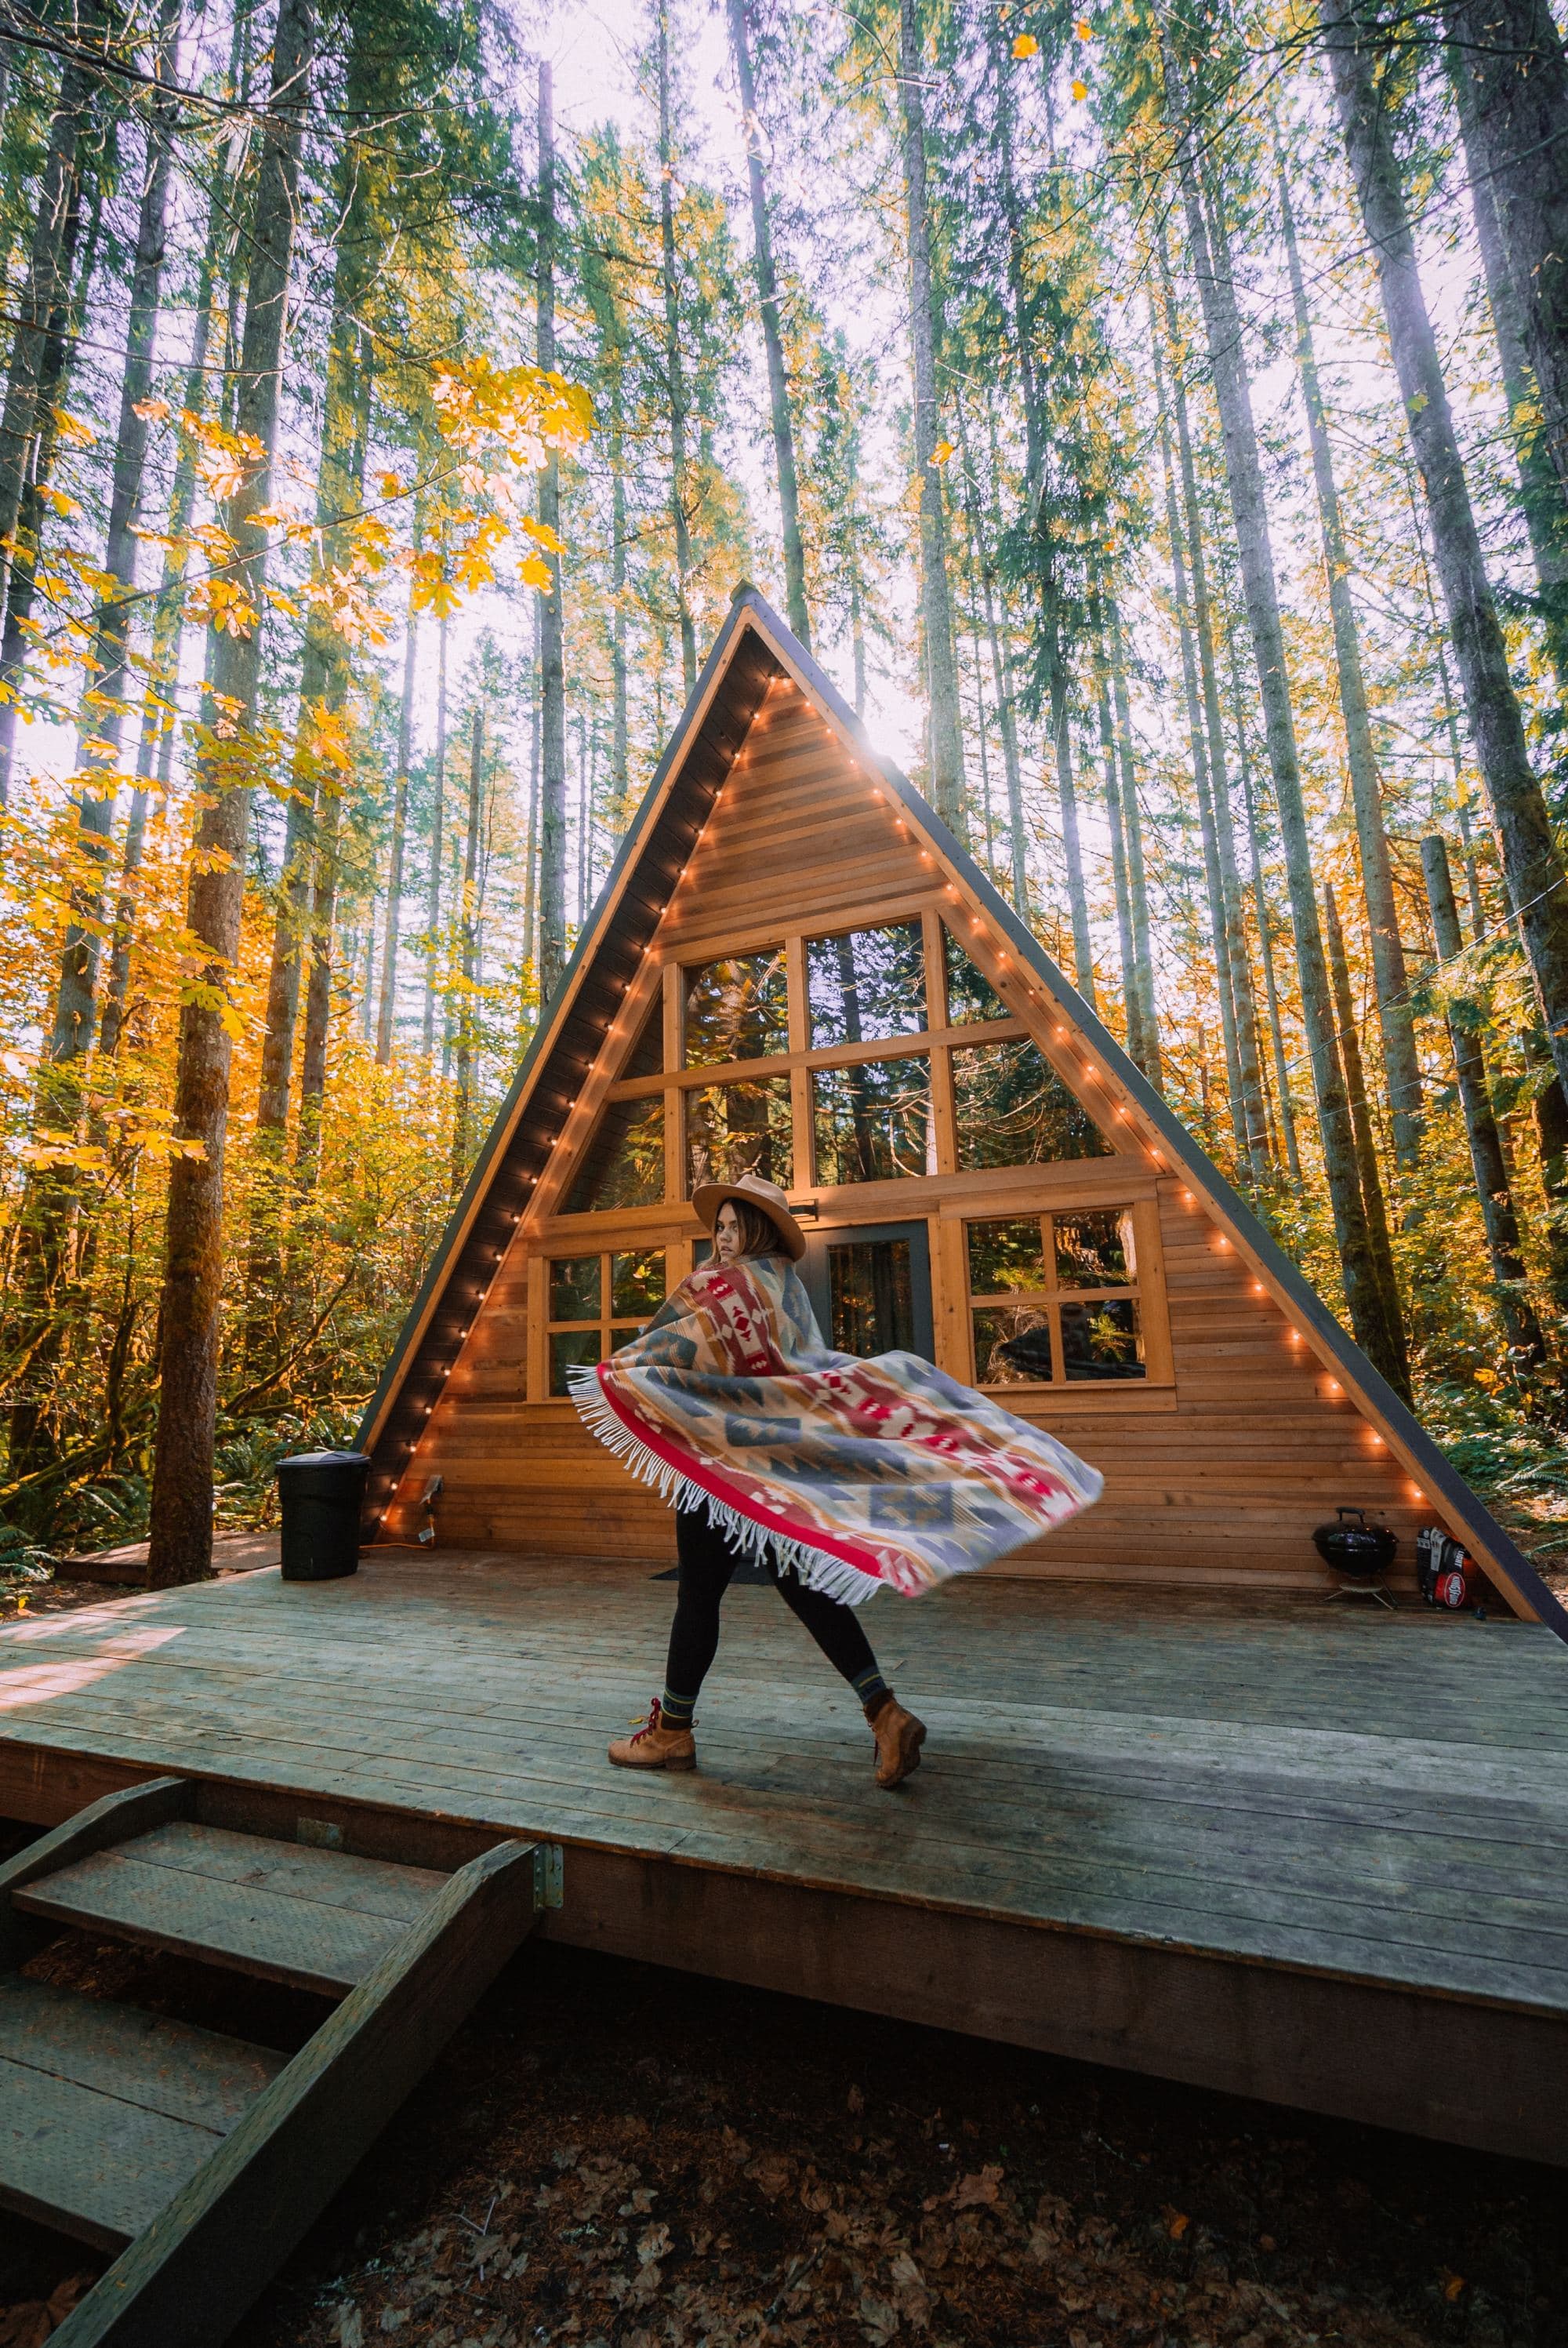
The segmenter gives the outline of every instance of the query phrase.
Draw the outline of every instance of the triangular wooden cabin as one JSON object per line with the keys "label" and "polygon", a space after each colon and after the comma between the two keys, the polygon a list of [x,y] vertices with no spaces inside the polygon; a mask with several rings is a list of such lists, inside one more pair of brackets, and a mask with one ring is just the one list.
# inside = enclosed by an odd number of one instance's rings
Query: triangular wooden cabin
{"label": "triangular wooden cabin", "polygon": [[1417,1528],[1436,1520],[1466,1544],[1514,1613],[1564,1628],[1565,1617],[1523,1558],[916,790],[867,747],[860,725],[815,662],[755,591],[741,589],[436,1255],[361,1432],[371,1457],[368,1538],[406,1541],[434,1522],[442,1544],[615,1558],[642,1568],[674,1556],[671,1514],[581,1427],[563,1372],[620,1343],[690,1267],[702,1237],[688,1200],[693,1178],[749,1164],[785,1185],[812,1234],[804,1270],[829,1341],[857,1353],[909,1345],[1053,1431],[1105,1473],[1101,1504],[995,1571],[1122,1583],[1328,1588],[1310,1534],[1342,1504],[1373,1510],[1399,1534],[1396,1581],[1413,1583]]}

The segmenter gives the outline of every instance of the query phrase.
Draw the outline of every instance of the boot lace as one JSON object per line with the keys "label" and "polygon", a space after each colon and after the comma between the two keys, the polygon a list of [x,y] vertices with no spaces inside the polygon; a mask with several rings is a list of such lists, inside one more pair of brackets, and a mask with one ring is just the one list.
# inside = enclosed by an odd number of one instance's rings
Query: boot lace
{"label": "boot lace", "polygon": [[636,1731],[630,1741],[634,1745],[651,1735],[658,1734],[664,1725],[661,1698],[655,1695],[651,1701],[649,1712],[642,1719],[628,1724]]}

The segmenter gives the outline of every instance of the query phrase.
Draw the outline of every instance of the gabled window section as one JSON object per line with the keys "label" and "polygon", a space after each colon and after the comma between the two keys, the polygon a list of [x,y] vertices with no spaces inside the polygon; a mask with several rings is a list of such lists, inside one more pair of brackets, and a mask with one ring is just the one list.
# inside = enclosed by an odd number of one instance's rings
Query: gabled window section
{"label": "gabled window section", "polygon": [[684,1013],[684,1058],[688,1068],[765,1059],[788,1051],[788,1011],[785,962],[782,947],[725,958],[694,967],[687,972]]}
{"label": "gabled window section", "polygon": [[813,1049],[922,1034],[927,1026],[922,924],[917,920],[807,940],[806,963],[810,1039]]}
{"label": "gabled window section", "polygon": [[563,1206],[567,1213],[645,1207],[663,1201],[665,1188],[664,1117],[662,1096],[611,1103],[604,1111],[579,1163]]}
{"label": "gabled window section", "polygon": [[948,1024],[954,1027],[1007,1019],[1013,1015],[945,922],[942,926],[944,963]]}
{"label": "gabled window section", "polygon": [[684,1098],[689,1189],[712,1179],[732,1180],[746,1170],[786,1188],[794,1179],[793,1120],[789,1076],[781,1076],[688,1091]]}
{"label": "gabled window section", "polygon": [[937,1160],[929,1056],[922,1054],[882,1061],[863,1061],[812,1074],[815,1177],[818,1184],[834,1186],[936,1174]]}
{"label": "gabled window section", "polygon": [[1031,1040],[1019,1039],[955,1048],[951,1055],[958,1164],[960,1172],[1025,1164],[1040,1164],[1114,1155],[1112,1146],[1069,1087]]}

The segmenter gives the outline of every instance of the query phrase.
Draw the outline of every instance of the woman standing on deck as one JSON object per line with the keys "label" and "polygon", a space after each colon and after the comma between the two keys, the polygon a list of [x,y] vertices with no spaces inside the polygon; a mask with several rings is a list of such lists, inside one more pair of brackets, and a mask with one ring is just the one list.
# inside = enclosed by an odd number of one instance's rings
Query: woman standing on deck
{"label": "woman standing on deck", "polygon": [[853,1608],[885,1583],[912,1596],[955,1573],[976,1570],[1092,1504],[1102,1479],[1061,1445],[907,1352],[862,1361],[827,1350],[795,1266],[806,1239],[778,1186],[750,1174],[698,1188],[692,1203],[713,1239],[713,1257],[677,1287],[640,1337],[604,1362],[571,1373],[573,1397],[591,1430],[675,1502],[680,1586],[663,1691],[634,1734],[610,1745],[612,1764],[646,1770],[694,1768],[693,1707],[718,1646],[721,1599],[743,1556],[759,1557],[782,1596],[861,1701],[875,1740],[876,1784],[891,1789],[917,1768],[927,1729],[887,1688]]}

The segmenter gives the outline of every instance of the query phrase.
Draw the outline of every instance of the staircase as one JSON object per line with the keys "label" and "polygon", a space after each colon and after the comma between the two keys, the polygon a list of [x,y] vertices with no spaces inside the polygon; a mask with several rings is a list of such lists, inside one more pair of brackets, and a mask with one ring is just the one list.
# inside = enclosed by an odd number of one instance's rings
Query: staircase
{"label": "staircase", "polygon": [[[116,2262],[52,2337],[53,2348],[218,2348],[556,1894],[558,1852],[506,1842],[452,1874],[200,1824],[193,1782],[168,1776],[97,1802],[0,1868],[0,2204],[115,2254]],[[18,1968],[60,1930],[73,1927],[161,1949],[342,2001],[307,2044],[292,2058],[243,2040],[26,1979]]]}

